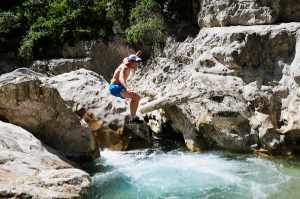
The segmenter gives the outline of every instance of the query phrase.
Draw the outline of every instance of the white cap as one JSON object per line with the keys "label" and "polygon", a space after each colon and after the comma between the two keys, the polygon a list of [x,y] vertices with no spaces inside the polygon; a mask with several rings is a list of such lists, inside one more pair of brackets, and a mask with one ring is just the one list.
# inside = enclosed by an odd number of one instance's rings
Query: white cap
{"label": "white cap", "polygon": [[128,56],[128,60],[130,61],[141,62],[142,60],[140,57],[134,54],[132,54]]}

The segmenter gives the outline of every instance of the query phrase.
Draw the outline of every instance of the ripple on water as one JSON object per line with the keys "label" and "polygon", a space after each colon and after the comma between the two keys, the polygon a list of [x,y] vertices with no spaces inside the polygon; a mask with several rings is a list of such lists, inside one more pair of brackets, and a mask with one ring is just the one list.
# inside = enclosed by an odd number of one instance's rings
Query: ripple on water
{"label": "ripple on water", "polygon": [[[280,195],[287,199],[293,197],[300,198],[300,191],[297,192],[295,184],[299,187],[300,183],[299,175],[295,177],[293,173],[300,173],[300,167],[293,164],[289,166],[285,166],[279,162],[274,162],[252,156],[226,154],[217,152],[211,153],[194,153],[178,151],[174,151],[167,153],[156,151],[142,150],[144,151],[119,152],[103,151],[101,154],[101,161],[96,162],[104,167],[104,171],[94,174],[93,179],[93,190],[90,198],[95,199],[201,199],[237,199],[241,198],[246,199],[259,199],[276,198]],[[289,183],[292,182],[295,189],[291,192]]]}

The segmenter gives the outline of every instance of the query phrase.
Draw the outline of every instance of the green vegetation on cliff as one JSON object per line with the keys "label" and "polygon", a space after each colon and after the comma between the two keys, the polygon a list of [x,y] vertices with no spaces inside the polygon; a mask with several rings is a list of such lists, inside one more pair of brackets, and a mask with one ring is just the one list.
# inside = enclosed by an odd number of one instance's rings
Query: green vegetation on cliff
{"label": "green vegetation on cliff", "polygon": [[102,39],[107,40],[117,35],[132,44],[136,44],[140,42],[152,45],[156,42],[161,42],[165,34],[165,28],[161,5],[165,1],[147,0],[20,0],[18,1],[12,1],[7,5],[1,5],[0,10],[0,44],[9,48],[15,48],[15,52],[22,60],[29,60],[51,56],[59,56],[58,51],[66,43],[71,45],[81,40]]}
{"label": "green vegetation on cliff", "polygon": [[160,4],[152,0],[138,0],[135,7],[131,11],[129,18],[130,22],[130,27],[126,30],[127,36],[127,40],[132,43],[136,43],[142,40],[151,45],[152,44],[158,42],[163,42],[164,38],[165,25],[162,17]]}

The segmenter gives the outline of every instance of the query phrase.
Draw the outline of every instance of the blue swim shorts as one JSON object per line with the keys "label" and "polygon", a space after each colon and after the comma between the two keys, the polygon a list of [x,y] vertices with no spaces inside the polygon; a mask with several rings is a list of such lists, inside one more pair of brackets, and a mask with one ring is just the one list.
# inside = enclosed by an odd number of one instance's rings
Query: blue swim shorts
{"label": "blue swim shorts", "polygon": [[119,97],[123,99],[125,98],[121,96],[121,93],[126,92],[127,92],[126,88],[122,85],[118,83],[112,83],[108,86],[110,87],[108,88],[110,92],[113,96]]}

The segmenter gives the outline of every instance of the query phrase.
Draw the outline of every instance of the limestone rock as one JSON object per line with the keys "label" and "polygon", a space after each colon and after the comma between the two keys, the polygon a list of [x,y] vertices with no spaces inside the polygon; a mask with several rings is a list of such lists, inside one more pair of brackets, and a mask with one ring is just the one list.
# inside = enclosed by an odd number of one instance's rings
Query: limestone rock
{"label": "limestone rock", "polygon": [[300,22],[300,16],[299,12],[300,8],[299,0],[200,0],[200,10],[198,14],[198,23],[200,27],[215,27],[226,26],[249,25],[259,25],[274,24],[280,22]]}
{"label": "limestone rock", "polygon": [[299,104],[299,98],[300,96],[299,87],[296,92],[292,94],[289,95],[288,98],[285,99],[283,103],[283,108],[281,117],[284,123],[284,124],[282,127],[283,132],[287,133],[287,132],[300,130],[299,129],[300,127],[300,123]]}
{"label": "limestone rock", "polygon": [[189,116],[185,111],[185,108],[180,108],[176,106],[170,106],[172,107],[167,107],[165,108],[166,116],[172,123],[171,124],[174,129],[180,132],[182,132],[184,140],[188,149],[192,151],[201,151],[207,148],[206,144],[202,137],[202,135],[198,134],[195,125],[191,122],[191,118]]}
{"label": "limestone rock", "polygon": [[279,131],[277,131],[273,124],[269,115],[258,112],[254,112],[256,113],[250,118],[250,124],[252,128],[251,128],[253,132],[254,133],[259,135],[259,141],[263,148],[270,150],[277,150],[283,142],[285,137],[283,136],[285,135],[281,135]]}
{"label": "limestone rock", "polygon": [[[247,83],[257,81],[261,84],[272,81],[277,81],[281,80],[284,71],[283,68],[291,64],[291,60],[295,51],[296,37],[297,32],[300,26],[299,23],[293,23],[273,26],[230,27],[205,29],[200,32],[195,42],[197,50],[194,54],[194,63],[198,71],[203,72],[220,74],[235,75],[241,77]],[[211,62],[212,66],[206,65],[205,62]]]}
{"label": "limestone rock", "polygon": [[204,128],[203,129],[203,124],[200,123],[200,130],[206,130],[202,132],[205,136],[210,138],[216,143],[217,147],[222,147],[220,148],[227,149],[237,151],[251,151],[251,146],[257,143],[257,136],[250,133],[250,129],[251,130],[248,119],[243,117],[237,112],[228,111],[230,112],[220,112],[213,114],[210,123],[205,125],[211,125],[210,131],[208,131]]}
{"label": "limestone rock", "polygon": [[1,119],[22,127],[31,132],[44,143],[58,150],[68,157],[80,160],[92,159],[99,156],[97,147],[96,149],[95,141],[89,128],[82,127],[80,124],[80,118],[69,108],[61,97],[56,89],[42,83],[42,81],[46,81],[45,77],[28,69],[18,69],[10,73],[0,76],[0,113]]}
{"label": "limestone rock", "polygon": [[300,31],[298,31],[297,34],[297,43],[296,48],[295,57],[292,63],[291,68],[291,72],[294,78],[294,79],[299,86],[300,84]]}
{"label": "limestone rock", "polygon": [[229,91],[225,92],[211,93],[206,98],[198,99],[194,102],[190,102],[190,109],[193,110],[194,117],[196,117],[195,122],[199,132],[203,137],[204,141],[206,139],[210,146],[215,147],[238,151],[250,151],[253,144],[256,144],[257,140],[257,136],[251,133],[251,129],[248,118],[251,113],[247,107],[246,101],[242,98],[234,94],[234,91]]}
{"label": "limestone rock", "polygon": [[81,68],[88,68],[86,69],[92,68],[91,58],[84,58],[80,59],[54,59],[42,61],[38,60],[33,63],[30,67],[33,70],[40,73],[51,75],[57,75],[80,69]]}
{"label": "limestone rock", "polygon": [[237,25],[246,25],[267,24],[271,24],[275,22],[279,16],[280,10],[280,0],[266,0],[262,1],[258,0],[222,0],[203,0],[202,3],[201,10],[198,17],[198,22],[201,27],[205,26],[206,27],[224,26]]}
{"label": "limestone rock", "polygon": [[73,198],[83,198],[87,197],[91,182],[89,175],[85,172],[78,169],[73,168],[71,164],[66,161],[62,158],[52,149],[43,145],[40,141],[27,131],[17,126],[0,121],[0,198],[32,198],[41,199],[56,198],[60,199]]}
{"label": "limestone rock", "polygon": [[[268,118],[275,129],[279,128],[280,124],[281,111],[282,107],[282,99],[288,96],[286,89],[286,88],[282,87],[274,86],[276,87],[265,86],[261,86],[261,88],[258,88],[258,86],[257,82],[253,82],[244,86],[242,90],[243,92],[243,98],[246,99],[248,107],[256,114],[256,112],[269,115],[268,116]],[[261,117],[262,121],[266,120]]]}

